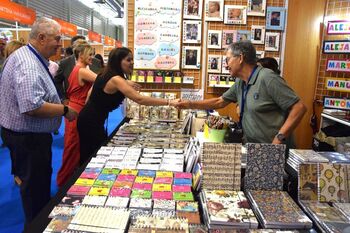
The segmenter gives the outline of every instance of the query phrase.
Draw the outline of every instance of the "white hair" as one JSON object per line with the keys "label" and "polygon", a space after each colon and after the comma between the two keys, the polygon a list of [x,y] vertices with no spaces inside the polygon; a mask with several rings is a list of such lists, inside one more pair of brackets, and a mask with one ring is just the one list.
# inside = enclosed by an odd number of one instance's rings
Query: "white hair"
{"label": "white hair", "polygon": [[35,39],[40,33],[49,35],[53,35],[54,34],[58,31],[60,31],[61,27],[55,20],[49,18],[43,17],[42,17],[35,21],[32,27],[32,29],[29,36],[29,39]]}

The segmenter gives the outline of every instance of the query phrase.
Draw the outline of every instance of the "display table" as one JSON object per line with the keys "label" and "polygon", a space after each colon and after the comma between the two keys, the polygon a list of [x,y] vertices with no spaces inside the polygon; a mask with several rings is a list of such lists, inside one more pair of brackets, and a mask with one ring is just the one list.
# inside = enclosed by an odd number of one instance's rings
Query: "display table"
{"label": "display table", "polygon": [[[243,182],[247,188],[262,184],[270,185],[269,180],[261,181],[257,177],[262,171],[250,172],[256,160],[264,167],[262,173],[268,170],[270,161],[260,161],[261,153],[267,158],[272,148],[281,166],[269,175],[281,177],[283,170],[284,146],[268,144],[247,144],[243,151],[241,144],[227,143],[205,143],[203,139],[203,133],[198,133],[198,137],[204,144],[200,149],[197,139],[193,139],[179,132],[175,133],[172,128],[167,129],[157,123],[147,124],[143,122],[131,122],[122,126],[128,119],[124,119],[113,132],[106,142],[107,146],[100,148],[92,157],[99,155],[80,167],[33,221],[26,232],[43,232],[51,221],[48,217],[55,206],[59,204],[66,193],[73,195],[73,188],[78,193],[78,186],[88,188],[85,193],[78,196],[85,196],[82,206],[68,224],[70,230],[80,230],[74,227],[99,227],[101,226],[80,217],[93,211],[97,212],[109,210],[113,211],[117,210],[106,203],[116,197],[124,197],[128,199],[128,203],[122,208],[127,208],[124,212],[110,213],[117,216],[122,215],[127,219],[131,219],[130,224],[125,224],[123,228],[108,228],[112,229],[132,229],[138,226],[137,221],[143,222],[142,217],[149,216],[147,222],[159,216],[153,212],[158,209],[152,205],[158,200],[162,202],[166,200],[177,204],[173,211],[174,215],[165,217],[170,219],[174,217],[175,221],[182,221],[178,212],[180,206],[179,202],[188,202],[197,203],[197,225],[199,221],[199,214],[204,218],[203,224],[214,227],[210,229],[220,229],[226,224],[215,220],[216,209],[208,202],[217,201],[218,195],[226,198],[222,190],[233,190],[228,203],[238,211],[234,216],[243,224],[250,207],[257,217],[259,222],[251,220],[248,228],[266,228],[299,229],[299,232],[316,232],[312,230],[304,230],[312,226],[310,219],[304,224],[300,217],[307,218],[294,202],[298,203],[297,196],[293,191],[297,190],[298,175],[290,171],[292,182],[288,189],[294,201],[289,196],[282,188],[282,181],[278,189],[271,189],[263,193],[252,193],[249,197],[249,203],[244,198],[243,192],[238,196],[233,193],[239,190],[243,190]],[[138,166],[146,164],[145,160],[152,161],[161,154],[161,164],[171,156],[173,160],[180,155],[185,158],[185,163],[181,165],[180,170],[173,170],[174,165],[179,163],[169,163],[172,170],[164,170],[161,165],[158,169],[149,169],[156,173],[151,179],[146,173],[151,171]],[[112,185],[105,188],[101,176],[108,177],[100,172],[90,180],[86,176],[88,172],[84,173],[84,178],[81,174],[88,169],[101,168],[111,169],[111,165],[121,169],[117,173],[113,173]],[[197,162],[193,164],[200,166],[205,173],[201,177],[201,186],[194,186],[191,179],[196,180],[196,166],[191,169],[187,169],[191,157],[201,155],[201,166]],[[261,211],[266,212],[271,207],[285,210],[281,216],[295,216],[289,220],[277,216],[261,215]],[[123,165],[126,160],[133,160],[136,150],[138,150],[135,167],[131,168]],[[96,196],[104,198],[103,203],[91,208]],[[199,198],[206,190],[215,190],[211,196],[204,194],[203,199]],[[180,137],[186,137],[187,142],[180,146],[182,152],[176,152],[179,148],[179,142],[185,139]],[[130,178],[133,174],[133,180],[130,185],[126,187],[126,178]],[[265,196],[270,197],[273,193],[276,197],[272,201],[264,200]],[[187,227],[196,227],[189,224],[189,218],[185,218]],[[128,189],[129,194],[121,193],[122,189]],[[120,156],[124,150],[121,162],[116,161]],[[87,185],[86,180],[92,181],[91,186]],[[273,217],[280,218],[274,224]],[[197,187],[203,187],[200,191],[196,193]],[[97,191],[104,189],[109,190],[102,193]],[[247,152],[251,156],[243,161],[243,157],[247,158]],[[187,184],[189,189],[179,186]],[[101,163],[104,158],[102,166],[93,166]],[[186,167],[185,172],[181,171],[181,167]],[[280,190],[274,194],[272,190]],[[99,214],[91,214],[91,216],[99,216]],[[162,148],[163,144],[170,146]],[[151,189],[145,188],[147,184]],[[211,222],[204,220],[210,218]],[[245,165],[250,161],[250,166]],[[279,202],[279,207],[274,204]],[[153,165],[157,162],[149,162]],[[280,199],[285,201],[276,202]],[[294,223],[300,224],[295,227]],[[142,192],[138,190],[149,190]],[[140,188],[142,183],[144,188]],[[145,211],[150,211],[145,215]]]}

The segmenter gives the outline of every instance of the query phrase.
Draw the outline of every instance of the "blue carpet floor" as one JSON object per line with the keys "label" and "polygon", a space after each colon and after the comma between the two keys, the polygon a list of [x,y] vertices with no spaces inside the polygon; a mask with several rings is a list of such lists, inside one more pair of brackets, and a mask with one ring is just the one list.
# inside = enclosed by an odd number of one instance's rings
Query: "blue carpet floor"
{"label": "blue carpet floor", "polygon": [[[14,180],[10,173],[11,169],[11,163],[8,148],[0,148],[0,233],[20,233],[23,228],[24,218],[19,191],[19,188],[14,184]],[[64,130],[64,124],[62,124],[59,130],[59,134],[53,136],[53,143],[52,150],[53,154],[52,163],[53,170],[51,190],[52,197],[54,196],[58,189],[56,183],[56,176],[61,164],[63,148]],[[123,119],[121,107],[109,114],[108,126],[109,135]],[[1,137],[0,139],[0,144],[2,144]]]}

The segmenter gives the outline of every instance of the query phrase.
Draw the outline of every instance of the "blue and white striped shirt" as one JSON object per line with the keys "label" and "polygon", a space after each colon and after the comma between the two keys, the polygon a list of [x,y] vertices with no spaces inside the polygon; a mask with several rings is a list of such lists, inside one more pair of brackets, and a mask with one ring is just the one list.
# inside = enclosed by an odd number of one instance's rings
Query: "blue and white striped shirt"
{"label": "blue and white striped shirt", "polygon": [[[48,133],[57,130],[60,126],[62,117],[45,118],[30,116],[26,113],[42,106],[44,102],[53,103],[60,103],[60,99],[55,88],[54,84],[42,63],[38,59],[29,49],[28,46],[23,46],[17,50],[8,58],[0,78],[0,125],[8,129],[18,132],[25,132]],[[43,59],[48,64],[48,60]]]}

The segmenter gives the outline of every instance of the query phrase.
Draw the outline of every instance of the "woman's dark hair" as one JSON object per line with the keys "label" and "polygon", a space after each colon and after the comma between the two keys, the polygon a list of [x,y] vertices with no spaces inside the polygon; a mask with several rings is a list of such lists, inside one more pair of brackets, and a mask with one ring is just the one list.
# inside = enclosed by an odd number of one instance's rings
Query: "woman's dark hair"
{"label": "woman's dark hair", "polygon": [[122,60],[127,57],[130,53],[132,53],[130,49],[125,47],[120,47],[122,48],[114,48],[109,54],[107,65],[101,74],[102,77],[109,78],[118,75],[122,77],[124,77],[124,74],[121,65]]}
{"label": "woman's dark hair", "polygon": [[277,59],[275,59],[271,57],[264,57],[266,58],[261,58],[257,60],[257,63],[259,63],[265,68],[271,69],[272,70],[279,75],[281,73],[279,69],[279,66],[276,60]]}
{"label": "woman's dark hair", "polygon": [[102,68],[104,68],[104,60],[102,56],[103,55],[98,54],[97,53],[94,57],[100,61],[101,67]]}

